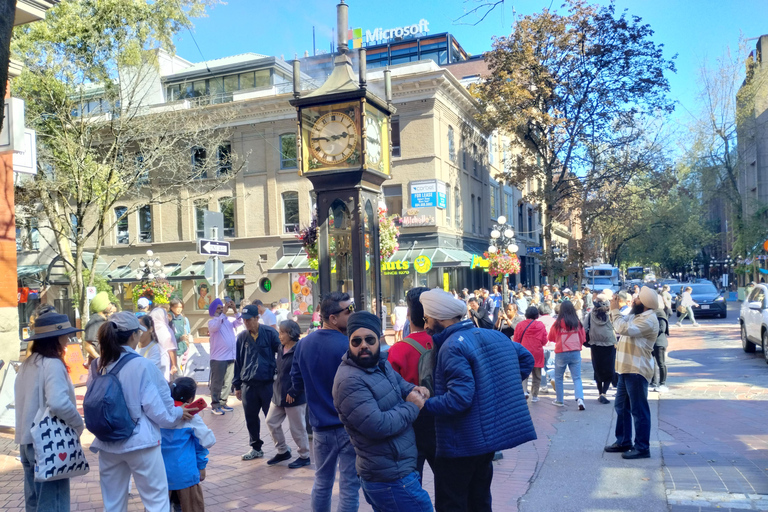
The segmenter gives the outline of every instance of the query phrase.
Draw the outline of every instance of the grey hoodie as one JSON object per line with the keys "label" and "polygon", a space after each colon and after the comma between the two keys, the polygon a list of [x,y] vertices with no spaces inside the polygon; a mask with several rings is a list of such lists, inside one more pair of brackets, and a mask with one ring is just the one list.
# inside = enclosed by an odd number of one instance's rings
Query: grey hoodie
{"label": "grey hoodie", "polygon": [[596,316],[595,311],[592,311],[587,318],[585,324],[585,329],[589,331],[589,344],[595,346],[613,346],[617,344],[617,339],[607,313],[606,314],[606,320],[601,320]]}

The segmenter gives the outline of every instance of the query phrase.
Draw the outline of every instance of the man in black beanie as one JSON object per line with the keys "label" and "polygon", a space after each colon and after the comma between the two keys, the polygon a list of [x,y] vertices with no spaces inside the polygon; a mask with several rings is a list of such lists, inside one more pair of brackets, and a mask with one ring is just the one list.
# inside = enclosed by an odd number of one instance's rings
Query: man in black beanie
{"label": "man in black beanie", "polygon": [[333,388],[334,405],[355,449],[357,470],[365,497],[375,510],[399,510],[398,504],[408,503],[413,511],[433,511],[428,493],[419,485],[419,474],[416,470],[417,452],[415,437],[412,425],[430,392],[425,388],[416,386],[406,381],[394,370],[386,359],[387,353],[380,350],[381,326],[380,319],[366,310],[351,314],[347,323],[349,347],[336,373]]}

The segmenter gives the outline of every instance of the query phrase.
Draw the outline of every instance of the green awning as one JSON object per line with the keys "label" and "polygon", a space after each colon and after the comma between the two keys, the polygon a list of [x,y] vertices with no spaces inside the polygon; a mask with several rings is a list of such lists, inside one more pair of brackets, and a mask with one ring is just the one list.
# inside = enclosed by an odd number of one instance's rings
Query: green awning
{"label": "green awning", "polygon": [[283,256],[276,264],[267,271],[269,273],[290,273],[294,272],[299,273],[305,273],[316,272],[316,270],[309,267],[309,265],[306,252],[302,252],[292,255]]}
{"label": "green awning", "polygon": [[42,272],[45,272],[47,269],[47,265],[22,265],[17,267],[17,274],[18,278],[33,277]]}
{"label": "green awning", "polygon": [[407,261],[412,262],[418,257],[423,255],[429,257],[432,261],[432,265],[436,267],[466,267],[470,266],[472,258],[472,254],[462,250],[454,249],[432,248],[427,248],[415,249],[410,248],[406,249],[400,249],[384,261]]}
{"label": "green awning", "polygon": [[[205,262],[195,262],[180,272],[174,275],[168,276],[168,280],[184,280],[204,278],[205,270]],[[231,279],[244,278],[241,272],[244,267],[244,263],[240,261],[225,261],[223,263],[224,279]]]}

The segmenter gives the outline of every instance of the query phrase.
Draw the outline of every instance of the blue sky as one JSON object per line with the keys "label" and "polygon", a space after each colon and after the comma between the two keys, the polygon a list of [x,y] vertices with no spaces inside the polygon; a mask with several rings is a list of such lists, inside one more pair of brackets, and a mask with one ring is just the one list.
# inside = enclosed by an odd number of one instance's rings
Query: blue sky
{"label": "blue sky", "polygon": [[[681,121],[686,121],[686,109],[696,109],[697,73],[703,59],[714,60],[729,46],[736,51],[740,34],[749,39],[768,32],[768,0],[616,0],[617,10],[629,9],[629,13],[640,17],[655,30],[654,40],[665,45],[667,56],[677,55],[677,73],[669,77],[672,97],[681,103],[676,114]],[[335,0],[228,0],[227,4],[210,9],[208,18],[196,19],[194,36],[202,51],[202,57],[188,31],[181,32],[176,40],[178,55],[194,62],[250,52],[293,58],[294,54],[312,53],[312,26],[316,31],[317,48],[327,50],[331,40],[331,31],[335,26]],[[428,20],[430,33],[451,32],[468,53],[477,54],[490,49],[493,35],[509,35],[513,18],[513,3],[507,0],[503,8],[497,8],[478,26],[460,25],[454,21],[466,11],[478,5],[476,0],[398,0],[378,1],[348,0],[351,26],[365,29],[390,28],[418,23],[421,18]],[[558,0],[518,0],[514,5],[517,15],[531,14],[551,5],[555,8],[562,3]],[[750,48],[754,48],[755,41],[749,41]],[[603,0],[592,0],[596,3],[605,4]]]}

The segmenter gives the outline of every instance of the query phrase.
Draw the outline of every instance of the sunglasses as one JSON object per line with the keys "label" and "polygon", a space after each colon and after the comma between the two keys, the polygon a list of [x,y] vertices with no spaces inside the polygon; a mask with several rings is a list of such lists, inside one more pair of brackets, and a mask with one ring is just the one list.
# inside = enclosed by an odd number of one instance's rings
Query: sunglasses
{"label": "sunglasses", "polygon": [[374,336],[367,336],[364,338],[358,337],[354,337],[350,339],[351,346],[356,348],[360,346],[364,340],[368,346],[373,346],[380,340]]}
{"label": "sunglasses", "polygon": [[355,311],[354,307],[354,303],[350,303],[346,308],[343,308],[333,313],[330,314],[333,315],[338,315],[343,312],[348,310],[351,314]]}

